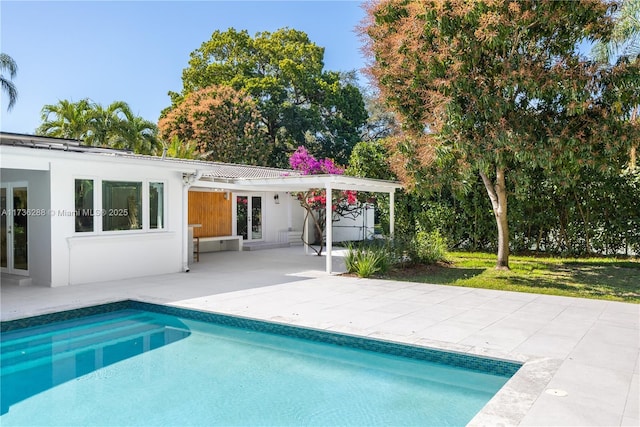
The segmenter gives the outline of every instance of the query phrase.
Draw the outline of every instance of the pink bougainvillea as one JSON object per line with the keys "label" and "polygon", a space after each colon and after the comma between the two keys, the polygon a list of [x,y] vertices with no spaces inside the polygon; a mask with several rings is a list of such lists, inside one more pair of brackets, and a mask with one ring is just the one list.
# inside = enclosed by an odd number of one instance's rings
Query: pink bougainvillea
{"label": "pink bougainvillea", "polygon": [[[327,197],[325,189],[311,189],[303,192],[294,193],[293,196],[297,198],[301,205],[307,212],[307,217],[312,219],[316,233],[315,239],[320,245],[320,249],[316,251],[319,256],[322,250],[322,238],[325,226]],[[290,157],[289,161],[291,168],[305,175],[319,175],[323,174],[338,175],[344,174],[344,169],[334,163],[331,158],[317,159],[307,151],[306,147],[300,146]],[[348,216],[355,217],[359,215],[360,210],[356,191],[348,190],[344,190],[339,193],[337,197],[333,197],[335,193],[331,196],[331,207],[334,217],[343,217]]]}
{"label": "pink bougainvillea", "polygon": [[291,167],[305,175],[329,174],[340,175],[344,174],[344,168],[341,167],[334,164],[333,160],[328,158],[321,159],[317,159],[309,153],[307,149],[303,146],[300,146],[290,157],[289,162]]}

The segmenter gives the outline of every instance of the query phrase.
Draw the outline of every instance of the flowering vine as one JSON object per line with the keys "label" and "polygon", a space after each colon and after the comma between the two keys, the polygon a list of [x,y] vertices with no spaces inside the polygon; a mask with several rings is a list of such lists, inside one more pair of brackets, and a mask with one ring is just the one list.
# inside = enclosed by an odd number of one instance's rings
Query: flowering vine
{"label": "flowering vine", "polygon": [[[326,213],[327,197],[325,189],[311,189],[292,194],[306,211],[305,222],[310,218],[313,222],[315,233],[315,240],[320,246],[318,250],[314,249],[319,256],[323,248],[323,238],[326,221]],[[318,159],[311,155],[305,147],[300,146],[290,157],[289,161],[291,168],[298,171],[304,175],[314,175],[325,174],[340,175],[344,174],[344,168],[334,164],[333,160],[328,158]],[[348,190],[343,190],[336,197],[332,194],[329,198],[334,221],[341,217],[349,217],[354,218],[360,215],[361,211],[358,201],[358,195],[356,191]],[[304,233],[302,239],[305,244],[309,245],[311,243],[304,241]]]}

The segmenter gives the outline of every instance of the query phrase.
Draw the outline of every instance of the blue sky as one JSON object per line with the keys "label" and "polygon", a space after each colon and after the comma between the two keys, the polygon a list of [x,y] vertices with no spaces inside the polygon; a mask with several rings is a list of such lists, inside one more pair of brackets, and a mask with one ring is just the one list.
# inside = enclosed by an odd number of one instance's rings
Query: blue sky
{"label": "blue sky", "polygon": [[32,133],[41,122],[40,111],[45,104],[54,104],[63,99],[75,101],[88,98],[105,106],[116,100],[127,102],[135,114],[156,122],[162,109],[171,103],[167,91],[180,91],[182,70],[188,65],[189,54],[210,38],[214,30],[247,30],[252,36],[261,31],[273,31],[285,27],[304,31],[314,43],[325,48],[325,69],[336,71],[360,70],[366,62],[360,51],[361,42],[355,28],[365,16],[359,1],[83,1],[13,1],[1,0],[0,5],[0,50],[15,59],[19,71],[14,81],[18,90],[18,101],[10,112],[6,111],[6,94],[2,94],[2,110],[0,114],[0,129],[7,132]]}

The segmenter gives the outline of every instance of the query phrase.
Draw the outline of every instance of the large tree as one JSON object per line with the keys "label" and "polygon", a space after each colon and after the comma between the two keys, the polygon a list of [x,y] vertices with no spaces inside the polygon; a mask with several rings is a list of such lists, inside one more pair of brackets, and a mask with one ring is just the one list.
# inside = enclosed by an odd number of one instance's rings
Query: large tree
{"label": "large tree", "polygon": [[269,163],[274,166],[287,166],[287,153],[293,152],[298,145],[307,145],[316,156],[333,158],[339,163],[347,163],[352,147],[359,141],[359,129],[367,119],[360,90],[355,86],[353,74],[323,71],[324,49],[311,42],[304,32],[285,28],[272,32],[261,32],[252,37],[245,31],[237,31],[232,28],[224,32],[215,31],[211,38],[190,54],[189,66],[183,71],[183,89],[180,94],[170,92],[174,109],[191,93],[215,85],[230,86],[237,90],[245,90],[255,99],[270,142],[273,148]]}
{"label": "large tree", "polygon": [[0,74],[0,80],[3,92],[6,92],[9,99],[7,106],[7,111],[11,110],[15,104],[18,94],[16,86],[12,81],[16,76],[18,68],[16,63],[11,56],[4,53],[0,53],[0,71],[8,71],[8,77],[5,77],[4,73]]}
{"label": "large tree", "polygon": [[362,30],[367,39],[367,51],[374,60],[369,71],[387,103],[398,112],[404,128],[393,149],[395,171],[410,184],[426,185],[434,179],[420,175],[442,152],[456,160],[450,165],[466,172],[473,170],[479,173],[491,202],[498,229],[498,268],[509,268],[509,232],[507,212],[507,182],[517,182],[520,165],[541,167],[561,185],[572,182],[583,165],[601,168],[614,168],[622,166],[614,163],[637,135],[637,130],[620,120],[616,110],[624,111],[637,101],[640,78],[637,64],[622,64],[606,69],[590,62],[577,51],[580,42],[608,37],[611,31],[610,2],[592,0],[570,1],[429,1],[385,0],[368,4],[368,20]]}
{"label": "large tree", "polygon": [[264,165],[268,160],[273,146],[269,144],[268,136],[255,102],[244,90],[236,90],[228,86],[217,85],[198,90],[187,95],[181,103],[165,112],[164,117],[159,120],[160,135],[166,140],[176,137],[183,141],[194,143],[205,159],[214,161],[260,165]]}

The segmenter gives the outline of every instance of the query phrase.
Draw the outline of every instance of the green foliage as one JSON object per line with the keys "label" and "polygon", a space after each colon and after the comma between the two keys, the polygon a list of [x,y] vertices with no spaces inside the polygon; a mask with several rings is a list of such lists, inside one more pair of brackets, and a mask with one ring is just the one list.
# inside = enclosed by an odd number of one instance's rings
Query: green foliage
{"label": "green foliage", "polygon": [[419,231],[414,237],[411,254],[414,262],[425,264],[433,264],[437,262],[446,260],[447,248],[446,239],[442,237],[439,231],[435,230],[431,232]]}
{"label": "green foliage", "polygon": [[400,126],[396,119],[396,115],[383,104],[383,102],[375,94],[364,92],[365,105],[368,115],[367,121],[362,130],[362,140],[368,142],[373,141],[373,142],[382,140],[391,136],[398,130]]}
{"label": "green foliage", "polygon": [[345,261],[347,272],[356,274],[360,277],[367,278],[380,271],[378,264],[380,260],[380,256],[377,252],[361,248],[349,248]]}
{"label": "green foliage", "polygon": [[447,250],[446,241],[438,231],[426,232],[420,232],[414,234],[396,234],[393,239],[377,239],[356,244],[352,243],[347,246],[348,251],[344,259],[347,272],[356,274],[361,277],[368,277],[376,273],[384,274],[392,267],[404,267],[417,264],[434,264],[446,260]]}
{"label": "green foliage", "polygon": [[[586,167],[574,171],[577,175],[573,184],[548,175],[543,168],[525,167],[509,178],[510,192],[510,214],[511,250],[517,253],[535,252],[553,254],[575,255],[591,253],[608,254],[640,253],[640,188],[640,170],[629,168],[621,173],[612,168],[603,170]],[[468,176],[464,183],[456,182],[456,176],[447,174],[449,162],[440,155],[441,164],[432,165],[440,183],[422,182],[412,193],[396,192],[395,215],[396,236],[412,235],[417,231],[439,230],[453,249],[493,251],[497,249],[495,238],[495,220],[484,186],[479,176]],[[351,157],[348,174],[371,178],[394,179],[388,161],[390,155],[382,141],[368,141],[357,144]],[[384,233],[388,233],[388,196],[376,196],[376,212]],[[408,253],[410,240],[400,252]],[[401,238],[396,237],[396,246]],[[624,163],[619,158],[616,163]]]}
{"label": "green foliage", "polygon": [[[515,253],[526,253],[532,251],[551,254],[580,255],[594,253],[604,255],[638,253],[640,244],[640,197],[639,172],[630,170],[622,173],[585,169],[580,172],[580,180],[575,184],[565,187],[557,185],[555,179],[546,177],[540,168],[519,171],[523,179],[516,185],[512,183],[516,191],[511,194],[509,228],[511,233],[510,246]],[[401,196],[396,207],[397,229],[438,230],[446,237],[452,248],[489,251],[496,250],[495,233],[495,221],[482,184],[478,179],[465,193],[453,193],[444,191],[410,195],[408,204]]]}
{"label": "green foliage", "polygon": [[87,99],[83,99],[77,102],[73,102],[68,100],[61,100],[56,104],[48,104],[43,107],[41,111],[41,117],[42,123],[36,131],[36,134],[46,136],[80,140],[84,140],[88,135],[90,128],[91,102]]}
{"label": "green foliage", "polygon": [[192,52],[188,67],[183,72],[183,89],[180,94],[170,93],[173,109],[183,102],[189,94],[216,85],[247,91],[257,103],[257,108],[265,127],[272,150],[269,157],[268,165],[286,167],[288,154],[301,145],[307,146],[316,157],[331,157],[341,164],[346,164],[352,148],[359,139],[358,129],[365,123],[366,113],[361,93],[354,83],[354,74],[323,71],[324,49],[311,42],[304,32],[286,28],[272,32],[259,32],[253,38],[245,31],[239,31],[231,28],[224,32],[215,31],[210,40],[204,42],[201,47]]}
{"label": "green foliage", "polygon": [[8,77],[6,77],[4,73],[0,74],[0,82],[2,87],[2,91],[7,93],[9,100],[7,107],[7,111],[10,111],[14,106],[18,96],[18,92],[16,87],[12,80],[16,77],[18,68],[16,62],[8,55],[4,53],[0,53],[0,71],[8,71]]}
{"label": "green foliage", "polygon": [[184,142],[180,140],[177,136],[173,136],[169,141],[170,142],[164,144],[164,149],[166,149],[166,156],[171,158],[194,159],[201,159],[202,155],[199,151],[196,143],[192,141],[188,141]]}
{"label": "green foliage", "polygon": [[371,244],[367,242],[359,245],[353,244],[348,245],[348,249],[347,254],[344,259],[347,270],[347,272],[356,274],[360,277],[366,278],[378,273],[383,273],[387,272],[390,266],[390,259],[392,255],[387,245]]}
{"label": "green foliage", "polygon": [[[388,152],[384,144],[384,140],[378,139],[365,140],[356,144],[351,154],[348,167],[345,171],[346,175],[358,177],[389,180],[397,180],[391,169],[388,160]],[[388,234],[389,230],[389,197],[385,194],[368,194],[369,198],[373,200],[375,204],[375,222],[381,224],[384,232]],[[403,206],[402,199],[396,199],[396,206]],[[377,130],[382,134],[386,133],[381,128]],[[403,197],[402,193],[398,193],[396,197]]]}
{"label": "green foliage", "polygon": [[362,141],[357,143],[354,147],[349,160],[349,165],[345,172],[346,175],[358,177],[362,177],[387,180],[395,180],[396,178],[392,172],[388,160],[388,152],[384,145],[384,140],[378,140]]}
{"label": "green foliage", "polygon": [[605,255],[610,254],[637,252],[640,246],[640,203],[640,185],[638,185],[639,170],[631,170],[621,173],[586,168],[579,171],[581,179],[572,185],[565,187],[554,185],[554,181],[549,179],[541,179],[530,187],[523,186],[522,191],[515,194],[513,206],[513,248],[522,252],[531,250],[570,255],[580,255],[596,253]]}
{"label": "green foliage", "polygon": [[41,113],[42,124],[36,129],[36,134],[53,137],[74,139],[82,141],[87,145],[101,147],[105,147],[129,150],[141,154],[155,154],[159,149],[161,145],[157,137],[157,129],[155,124],[133,114],[128,104],[122,101],[116,101],[104,108],[101,104],[94,103],[87,99],[83,99],[77,102],[62,100],[55,104],[48,104],[43,107]]}

